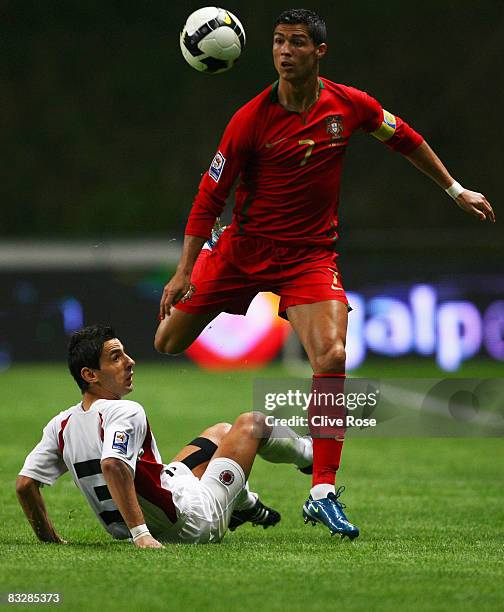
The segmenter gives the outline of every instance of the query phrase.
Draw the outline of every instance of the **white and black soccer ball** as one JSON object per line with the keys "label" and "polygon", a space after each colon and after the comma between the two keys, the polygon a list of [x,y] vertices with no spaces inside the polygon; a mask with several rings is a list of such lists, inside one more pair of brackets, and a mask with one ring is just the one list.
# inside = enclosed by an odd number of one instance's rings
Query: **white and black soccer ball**
{"label": "white and black soccer ball", "polygon": [[180,45],[183,56],[190,66],[199,71],[214,74],[224,72],[230,69],[240,56],[245,45],[246,39],[244,28],[236,16],[224,9],[216,7],[204,7],[192,13],[189,17],[180,35]]}

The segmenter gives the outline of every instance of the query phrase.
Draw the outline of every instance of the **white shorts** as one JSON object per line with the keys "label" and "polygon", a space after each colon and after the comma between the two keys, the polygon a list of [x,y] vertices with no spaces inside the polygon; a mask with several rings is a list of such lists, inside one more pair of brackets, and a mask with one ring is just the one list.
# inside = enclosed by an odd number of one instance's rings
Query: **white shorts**
{"label": "white shorts", "polygon": [[227,529],[236,501],[246,484],[246,480],[243,470],[240,465],[233,460],[225,458],[218,458],[211,461],[202,477],[198,479],[184,463],[174,462],[166,465],[161,475],[161,486],[172,493],[172,497],[179,519],[174,529],[167,530],[166,534],[160,534],[159,539],[164,540],[191,543],[202,543],[219,542],[223,537]]}

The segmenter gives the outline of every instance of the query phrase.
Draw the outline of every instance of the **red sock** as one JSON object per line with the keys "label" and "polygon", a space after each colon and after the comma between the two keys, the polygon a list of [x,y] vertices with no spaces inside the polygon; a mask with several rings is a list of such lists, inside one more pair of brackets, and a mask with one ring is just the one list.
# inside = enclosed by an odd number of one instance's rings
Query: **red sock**
{"label": "red sock", "polygon": [[320,484],[335,484],[336,472],[339,467],[343,444],[344,432],[344,427],[338,427],[312,424],[312,417],[318,417],[320,421],[323,417],[334,418],[344,418],[345,412],[345,406],[320,406],[315,400],[316,394],[320,393],[325,394],[332,393],[336,397],[344,392],[345,374],[332,374],[328,375],[313,375],[312,392],[315,396],[311,401],[308,411],[310,426],[310,432],[313,437],[313,465],[312,486]]}
{"label": "red sock", "polygon": [[343,440],[338,440],[331,438],[313,438],[313,464],[312,487],[319,484],[335,484],[336,476],[336,472],[339,468],[341,455],[343,446]]}

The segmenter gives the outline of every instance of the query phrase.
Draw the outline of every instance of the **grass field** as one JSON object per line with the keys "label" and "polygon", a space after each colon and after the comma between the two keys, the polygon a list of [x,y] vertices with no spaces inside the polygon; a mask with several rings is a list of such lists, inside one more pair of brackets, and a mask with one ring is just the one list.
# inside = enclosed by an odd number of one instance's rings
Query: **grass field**
{"label": "grass field", "polygon": [[[309,489],[309,479],[288,466],[273,466],[257,459],[250,482],[266,502],[282,512],[282,521],[276,528],[265,531],[246,526],[227,536],[219,546],[169,546],[163,551],[134,549],[131,545],[112,541],[102,529],[67,474],[53,487],[43,489],[49,513],[59,533],[69,541],[67,546],[44,545],[37,543],[15,499],[14,480],[26,454],[38,440],[43,425],[56,413],[77,401],[79,392],[63,366],[16,366],[0,375],[2,405],[0,567],[0,592],[61,592],[63,601],[59,608],[73,610],[306,610],[329,609],[352,610],[504,610],[504,508],[503,480],[504,447],[502,439],[348,439],[338,481],[348,487],[344,496],[349,516],[361,529],[361,537],[353,543],[332,538],[320,527],[303,526],[300,509]],[[135,393],[129,396],[145,405],[165,462],[209,423],[230,419],[251,406],[252,381],[258,372],[204,373],[175,360],[165,366],[137,365]],[[361,374],[394,376],[437,376],[432,366],[405,361],[398,367],[373,366]],[[500,376],[494,366],[468,366],[463,374],[483,377]],[[280,376],[283,371],[275,366],[260,375]]]}

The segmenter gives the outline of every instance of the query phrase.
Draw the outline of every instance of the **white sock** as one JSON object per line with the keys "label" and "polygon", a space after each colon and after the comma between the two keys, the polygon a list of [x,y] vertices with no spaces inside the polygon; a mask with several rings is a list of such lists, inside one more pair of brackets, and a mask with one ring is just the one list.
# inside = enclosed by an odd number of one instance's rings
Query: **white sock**
{"label": "white sock", "polygon": [[258,497],[257,493],[250,491],[248,481],[247,481],[244,488],[242,490],[238,495],[235,503],[234,510],[243,510],[248,509],[253,507],[257,501]]}
{"label": "white sock", "polygon": [[312,465],[313,461],[313,445],[311,437],[300,437],[297,433],[287,426],[278,426],[274,425],[272,429],[271,435],[258,450],[258,454],[264,459],[273,463],[289,463],[303,468]]}
{"label": "white sock", "polygon": [[310,493],[313,500],[319,500],[327,497],[330,492],[335,493],[335,485],[322,483],[323,484],[318,484],[312,487]]}

